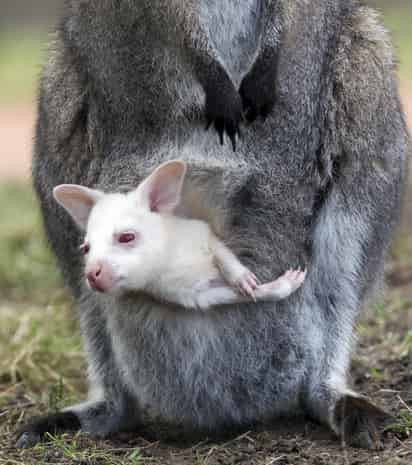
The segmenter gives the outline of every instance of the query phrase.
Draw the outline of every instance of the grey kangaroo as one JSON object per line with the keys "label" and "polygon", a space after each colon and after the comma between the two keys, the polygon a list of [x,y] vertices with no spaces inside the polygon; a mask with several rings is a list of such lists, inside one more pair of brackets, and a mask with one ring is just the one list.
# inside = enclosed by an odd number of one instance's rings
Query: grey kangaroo
{"label": "grey kangaroo", "polygon": [[[69,0],[42,76],[33,170],[34,184],[42,209],[47,235],[65,279],[77,302],[89,373],[90,391],[87,401],[56,414],[33,420],[19,431],[18,446],[27,447],[39,441],[45,433],[80,429],[95,436],[148,429],[210,434],[303,413],[323,423],[349,444],[372,448],[381,446],[381,427],[389,417],[348,386],[348,369],[354,345],[354,327],[362,308],[381,280],[384,258],[398,217],[407,174],[408,137],[398,96],[394,58],[390,41],[375,12],[356,0]],[[53,188],[60,184],[78,184],[104,192],[128,193],[159,165],[171,159],[181,159],[189,166],[188,175],[194,188],[182,195],[192,204],[193,218],[206,221],[243,264],[267,282],[290,268],[305,267],[308,272],[302,287],[285,300],[236,303],[201,311],[161,302],[142,294],[111,294],[95,292],[85,285],[82,254],[78,249],[84,238],[67,213],[53,200]],[[252,123],[243,125],[242,114]]]}

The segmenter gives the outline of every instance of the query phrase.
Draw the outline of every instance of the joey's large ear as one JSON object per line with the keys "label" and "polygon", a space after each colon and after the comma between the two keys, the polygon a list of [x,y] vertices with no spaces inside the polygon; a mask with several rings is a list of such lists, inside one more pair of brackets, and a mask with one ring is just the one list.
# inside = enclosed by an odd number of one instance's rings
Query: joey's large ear
{"label": "joey's large ear", "polygon": [[81,229],[85,230],[87,226],[87,222],[91,211],[97,201],[101,199],[104,195],[103,192],[78,185],[64,184],[65,185],[60,185],[54,188],[53,193],[55,199],[60,205],[64,207]]}
{"label": "joey's large ear", "polygon": [[166,213],[172,213],[180,202],[182,189],[187,169],[186,165],[183,161],[174,160],[161,165],[147,178],[140,184],[136,191],[139,200],[153,212]]}

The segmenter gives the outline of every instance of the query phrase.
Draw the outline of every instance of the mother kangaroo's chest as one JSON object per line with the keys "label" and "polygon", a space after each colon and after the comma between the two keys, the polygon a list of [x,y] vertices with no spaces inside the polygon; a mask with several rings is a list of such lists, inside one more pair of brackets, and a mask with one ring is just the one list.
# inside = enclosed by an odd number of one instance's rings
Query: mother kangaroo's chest
{"label": "mother kangaroo's chest", "polygon": [[199,11],[200,19],[204,28],[208,34],[210,42],[217,52],[225,67],[237,85],[239,85],[242,75],[248,70],[252,63],[259,45],[261,31],[262,15],[261,0],[204,0],[200,2]]}

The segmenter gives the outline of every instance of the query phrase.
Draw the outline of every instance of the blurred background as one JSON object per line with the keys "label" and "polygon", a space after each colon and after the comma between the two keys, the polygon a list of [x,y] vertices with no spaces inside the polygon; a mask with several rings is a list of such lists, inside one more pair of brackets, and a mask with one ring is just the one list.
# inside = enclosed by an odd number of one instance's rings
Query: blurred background
{"label": "blurred background", "polygon": [[[84,365],[76,323],[72,317],[70,301],[64,292],[52,258],[44,241],[37,205],[30,187],[30,163],[35,115],[36,90],[39,73],[47,52],[48,37],[56,22],[63,0],[0,0],[0,211],[1,215],[0,244],[0,443],[2,430],[7,432],[15,420],[12,406],[16,406],[16,415],[21,415],[21,404],[41,410],[58,407],[74,398],[80,397],[84,391]],[[375,382],[382,387],[389,379],[412,385],[411,368],[412,324],[412,189],[406,200],[402,224],[388,261],[387,276],[389,291],[360,326],[361,346],[356,362],[364,365],[359,383],[368,382],[366,389],[370,394],[370,383]],[[412,0],[369,0],[370,4],[378,7],[382,12],[385,24],[392,32],[399,59],[399,78],[401,95],[409,126],[412,131]],[[389,365],[394,358],[402,361],[403,365]],[[412,400],[404,397],[401,402],[408,403]],[[412,414],[409,426],[412,431]]]}

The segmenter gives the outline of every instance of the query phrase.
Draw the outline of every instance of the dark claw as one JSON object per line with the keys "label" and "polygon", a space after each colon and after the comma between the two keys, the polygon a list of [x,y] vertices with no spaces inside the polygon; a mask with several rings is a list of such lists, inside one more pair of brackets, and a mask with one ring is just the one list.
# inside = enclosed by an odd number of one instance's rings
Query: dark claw
{"label": "dark claw", "polygon": [[68,431],[75,431],[80,429],[81,427],[80,421],[77,415],[73,412],[66,411],[68,412],[60,412],[42,417],[34,418],[17,432],[17,436],[16,447],[24,449],[31,448],[43,439],[46,433],[56,434],[56,433]]}
{"label": "dark claw", "polygon": [[205,130],[209,130],[211,125],[213,124],[215,129],[218,134],[220,143],[223,147],[224,143],[224,137],[225,131],[228,136],[231,142],[232,146],[234,152],[236,152],[237,144],[236,138],[241,138],[241,132],[239,127],[236,127],[234,123],[230,122],[226,122],[220,118],[214,121],[214,123],[209,119],[206,125]]}
{"label": "dark claw", "polygon": [[232,144],[233,151],[236,152],[236,136],[238,132],[238,131],[234,125],[232,124],[228,124],[226,128],[227,133]]}
{"label": "dark claw", "polygon": [[228,76],[219,72],[212,78],[205,88],[206,97],[205,110],[207,122],[206,129],[208,129],[213,125],[218,134],[220,144],[224,145],[226,133],[231,143],[233,150],[236,151],[236,137],[239,132],[239,125],[242,120],[242,102],[241,97]]}
{"label": "dark claw", "polygon": [[218,132],[220,143],[223,147],[224,143],[224,120],[222,119],[217,119],[214,125],[217,132]]}
{"label": "dark claw", "polygon": [[40,442],[41,438],[40,434],[34,433],[24,432],[26,433],[21,434],[19,438],[18,438],[15,446],[19,449],[28,449],[33,447]]}
{"label": "dark claw", "polygon": [[274,74],[275,76],[275,69],[271,70],[263,74],[255,69],[254,69],[244,78],[239,91],[242,99],[243,107],[247,121],[252,124],[259,116],[263,119],[266,119],[272,111],[275,105],[276,99],[276,92]]}
{"label": "dark claw", "polygon": [[246,118],[249,123],[252,123],[257,119],[258,115],[258,114],[255,108],[249,107],[247,111],[246,112]]}
{"label": "dark claw", "polygon": [[262,107],[261,114],[262,118],[265,119],[268,117],[271,112],[273,108],[273,105],[271,104],[267,104]]}
{"label": "dark claw", "polygon": [[230,139],[232,143],[233,152],[236,152],[236,136],[234,135],[230,137]]}

